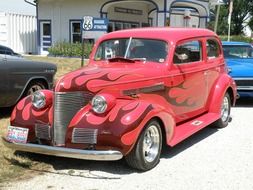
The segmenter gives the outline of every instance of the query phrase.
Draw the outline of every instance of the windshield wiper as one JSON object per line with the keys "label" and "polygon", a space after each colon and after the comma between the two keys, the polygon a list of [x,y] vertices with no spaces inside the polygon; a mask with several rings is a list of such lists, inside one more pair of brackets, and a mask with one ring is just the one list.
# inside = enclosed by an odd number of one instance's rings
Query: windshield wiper
{"label": "windshield wiper", "polygon": [[116,58],[111,58],[107,60],[110,62],[120,62],[135,63],[137,61],[147,62],[145,61],[148,59],[144,58],[131,58],[133,59],[120,57],[114,57]]}
{"label": "windshield wiper", "polygon": [[111,58],[107,60],[110,62],[122,62],[131,63],[135,63],[135,60],[131,59],[129,59],[121,57],[114,57],[116,58]]}

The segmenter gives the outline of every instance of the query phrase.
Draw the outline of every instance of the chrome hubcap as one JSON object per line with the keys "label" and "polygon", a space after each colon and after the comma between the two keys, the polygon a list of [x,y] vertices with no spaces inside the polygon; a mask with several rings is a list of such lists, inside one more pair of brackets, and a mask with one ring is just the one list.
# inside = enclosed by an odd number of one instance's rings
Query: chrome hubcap
{"label": "chrome hubcap", "polygon": [[144,135],[143,148],[143,153],[144,157],[147,162],[151,162],[154,161],[158,154],[159,150],[160,139],[159,136],[159,132],[156,126],[155,125],[151,125],[146,131]]}
{"label": "chrome hubcap", "polygon": [[228,97],[225,96],[223,100],[223,102],[221,110],[221,118],[223,122],[226,122],[228,120],[229,114],[229,109],[230,107]]}
{"label": "chrome hubcap", "polygon": [[32,85],[28,91],[28,95],[31,95],[36,91],[44,89],[39,85],[33,85],[33,87]]}

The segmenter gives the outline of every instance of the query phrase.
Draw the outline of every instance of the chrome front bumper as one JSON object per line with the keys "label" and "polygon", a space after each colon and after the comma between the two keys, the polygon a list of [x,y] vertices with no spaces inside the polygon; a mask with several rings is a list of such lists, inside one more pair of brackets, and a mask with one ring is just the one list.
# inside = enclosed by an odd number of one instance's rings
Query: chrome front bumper
{"label": "chrome front bumper", "polygon": [[3,136],[2,138],[3,144],[7,147],[17,150],[27,152],[36,153],[55,156],[73,158],[88,160],[95,160],[102,161],[100,160],[107,161],[120,160],[123,156],[121,152],[113,150],[99,151],[101,150],[85,150],[68,148],[60,147],[56,147],[44,145],[33,144],[29,143],[25,144],[21,143],[14,143],[7,141]]}

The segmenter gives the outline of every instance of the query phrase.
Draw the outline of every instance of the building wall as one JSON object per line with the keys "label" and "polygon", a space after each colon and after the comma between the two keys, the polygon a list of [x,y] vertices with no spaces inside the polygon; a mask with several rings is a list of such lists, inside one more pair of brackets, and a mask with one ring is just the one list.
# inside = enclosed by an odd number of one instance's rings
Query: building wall
{"label": "building wall", "polygon": [[0,15],[0,44],[7,46],[11,48],[16,52],[24,54],[33,53],[34,55],[37,51],[36,34],[37,36],[36,17],[34,16],[17,14],[11,13],[7,13],[1,12]]}
{"label": "building wall", "polygon": [[[100,17],[100,9],[102,5],[109,1],[105,0],[75,0],[75,1],[63,0],[56,1],[50,0],[40,0],[38,4],[38,20],[51,20],[52,24],[52,42],[54,43],[60,41],[69,41],[69,20],[75,20],[82,19],[86,15],[96,17]],[[126,14],[128,15],[120,14],[115,15],[110,13],[106,15],[112,19],[119,20],[125,20],[126,16],[130,21],[136,21],[136,15],[132,15]],[[142,3],[132,3],[128,5],[124,4],[124,7],[134,8],[139,10],[148,5],[143,5],[143,1]],[[137,19],[142,21],[147,22],[147,15],[148,13],[144,11],[144,14],[139,18]],[[162,16],[161,14],[160,25],[164,25],[164,14]],[[162,7],[164,0],[158,0],[158,6]],[[113,9],[113,6],[108,9]]]}
{"label": "building wall", "polygon": [[[52,30],[50,39],[52,44],[62,41],[70,42],[70,21],[79,20],[79,21],[85,16],[101,17],[106,17],[110,20],[134,22],[139,24],[148,23],[154,26],[163,26],[167,25],[174,26],[184,26],[184,11],[173,15],[173,6],[186,7],[191,5],[193,9],[199,10],[199,14],[192,14],[189,23],[189,27],[205,27],[206,25],[208,14],[208,1],[204,0],[194,0],[190,1],[186,0],[130,0],[116,0],[118,1],[108,0],[38,0],[38,22],[45,21],[50,21]],[[115,7],[122,7],[126,9],[138,10],[142,10],[142,15],[115,12]],[[39,43],[39,47],[42,44],[44,43]],[[41,42],[42,39],[37,39]]]}

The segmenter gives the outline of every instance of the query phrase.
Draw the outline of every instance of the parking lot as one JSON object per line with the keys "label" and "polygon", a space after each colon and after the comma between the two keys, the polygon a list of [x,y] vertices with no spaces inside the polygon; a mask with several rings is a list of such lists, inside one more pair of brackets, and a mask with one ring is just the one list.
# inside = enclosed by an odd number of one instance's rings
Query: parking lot
{"label": "parking lot", "polygon": [[236,107],[232,109],[232,113],[233,119],[227,128],[221,129],[206,128],[173,148],[166,148],[163,153],[160,162],[157,167],[150,171],[144,173],[140,173],[129,168],[123,161],[111,162],[100,162],[40,156],[38,160],[43,161],[52,166],[51,170],[39,171],[30,170],[34,174],[39,174],[29,179],[17,182],[11,182],[6,183],[3,189],[83,189],[166,189],[211,189],[222,190],[226,189],[247,190],[253,189],[253,140],[252,136],[253,132],[253,99],[238,102]]}

